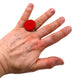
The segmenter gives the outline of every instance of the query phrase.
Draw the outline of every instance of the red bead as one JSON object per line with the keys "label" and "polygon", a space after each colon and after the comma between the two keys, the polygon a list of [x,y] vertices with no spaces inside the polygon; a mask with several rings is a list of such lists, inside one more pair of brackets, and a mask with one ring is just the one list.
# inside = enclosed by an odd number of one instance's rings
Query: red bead
{"label": "red bead", "polygon": [[24,28],[29,31],[33,30],[34,29],[36,25],[35,21],[31,20],[27,20],[24,24]]}

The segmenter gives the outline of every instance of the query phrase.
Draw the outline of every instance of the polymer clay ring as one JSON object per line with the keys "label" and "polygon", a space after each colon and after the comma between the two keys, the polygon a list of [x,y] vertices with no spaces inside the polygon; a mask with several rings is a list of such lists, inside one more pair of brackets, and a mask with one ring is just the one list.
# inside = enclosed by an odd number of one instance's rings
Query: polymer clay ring
{"label": "polymer clay ring", "polygon": [[35,21],[31,20],[27,20],[24,24],[24,28],[28,31],[32,31],[35,27],[36,25]]}

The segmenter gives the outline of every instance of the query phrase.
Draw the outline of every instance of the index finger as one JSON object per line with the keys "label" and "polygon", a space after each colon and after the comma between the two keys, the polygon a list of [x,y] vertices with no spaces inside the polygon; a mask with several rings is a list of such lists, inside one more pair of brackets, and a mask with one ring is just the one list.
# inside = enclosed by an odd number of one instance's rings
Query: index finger
{"label": "index finger", "polygon": [[24,24],[26,20],[28,20],[29,17],[33,9],[34,5],[31,3],[29,3],[24,12],[17,24],[17,26],[22,27],[23,27],[23,23]]}

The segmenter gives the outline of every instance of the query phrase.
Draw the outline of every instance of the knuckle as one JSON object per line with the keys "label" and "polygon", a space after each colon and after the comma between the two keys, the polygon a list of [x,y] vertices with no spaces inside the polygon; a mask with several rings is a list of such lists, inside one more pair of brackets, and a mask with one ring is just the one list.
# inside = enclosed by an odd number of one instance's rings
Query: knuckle
{"label": "knuckle", "polygon": [[25,9],[25,12],[31,12],[32,8],[29,8],[29,7]]}
{"label": "knuckle", "polygon": [[54,20],[54,25],[57,27],[61,25],[61,24],[57,19],[55,22]]}
{"label": "knuckle", "polygon": [[41,18],[35,21],[36,22],[36,26],[41,26],[42,22],[43,22]]}
{"label": "knuckle", "polygon": [[54,42],[55,43],[60,39],[58,38],[60,37],[56,36],[55,32],[51,37],[52,40],[53,38]]}
{"label": "knuckle", "polygon": [[46,65],[48,69],[50,69],[54,66],[48,58]]}
{"label": "knuckle", "polygon": [[53,31],[52,25],[47,25],[45,29],[47,29],[45,31],[49,33],[51,33],[51,31]]}
{"label": "knuckle", "polygon": [[51,15],[50,16],[49,12],[45,12],[45,17],[49,18]]}
{"label": "knuckle", "polygon": [[66,36],[67,34],[65,30],[63,29],[60,31],[62,36]]}
{"label": "knuckle", "polygon": [[17,26],[22,26],[23,24],[23,20],[22,19],[18,21]]}
{"label": "knuckle", "polygon": [[32,49],[34,50],[38,50],[41,46],[41,44],[37,41],[36,41]]}

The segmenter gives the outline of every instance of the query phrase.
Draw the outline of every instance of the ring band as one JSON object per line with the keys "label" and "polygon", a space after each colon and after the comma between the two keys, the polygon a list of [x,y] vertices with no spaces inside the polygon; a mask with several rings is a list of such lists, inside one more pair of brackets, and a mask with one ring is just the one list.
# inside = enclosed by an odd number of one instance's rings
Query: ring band
{"label": "ring band", "polygon": [[27,31],[31,31],[35,28],[36,24],[34,20],[28,20],[24,23],[24,27]]}

